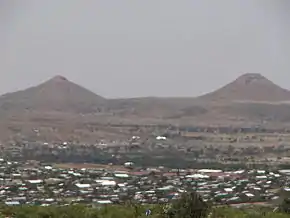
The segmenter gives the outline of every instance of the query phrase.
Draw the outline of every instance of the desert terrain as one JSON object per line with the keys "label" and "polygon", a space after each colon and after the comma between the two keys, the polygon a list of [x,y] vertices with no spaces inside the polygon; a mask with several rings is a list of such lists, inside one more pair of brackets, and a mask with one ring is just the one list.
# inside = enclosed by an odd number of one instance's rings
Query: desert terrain
{"label": "desert terrain", "polygon": [[252,74],[248,73],[241,76],[234,81],[215,91],[202,96],[187,98],[159,98],[155,97],[126,99],[107,99],[92,92],[61,76],[56,76],[38,85],[17,92],[4,94],[0,98],[0,137],[1,141],[31,139],[47,141],[62,140],[93,141],[100,138],[106,138],[115,139],[126,138],[134,132],[146,132],[146,129],[155,128],[167,129],[171,126],[180,128],[185,127],[195,127],[199,126],[206,127],[245,127],[260,126],[264,128],[276,129],[287,128],[290,123],[290,91],[282,88],[270,81],[260,74]]}

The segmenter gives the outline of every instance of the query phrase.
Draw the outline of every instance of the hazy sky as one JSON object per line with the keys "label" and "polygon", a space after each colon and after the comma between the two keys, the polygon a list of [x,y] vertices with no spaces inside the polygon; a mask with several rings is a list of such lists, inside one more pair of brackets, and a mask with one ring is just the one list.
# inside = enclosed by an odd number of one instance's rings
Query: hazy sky
{"label": "hazy sky", "polygon": [[101,0],[0,0],[0,93],[9,92],[37,84],[55,75],[61,75],[105,97],[166,96],[195,96],[216,89],[245,72],[262,74],[281,86],[290,89],[290,0]]}

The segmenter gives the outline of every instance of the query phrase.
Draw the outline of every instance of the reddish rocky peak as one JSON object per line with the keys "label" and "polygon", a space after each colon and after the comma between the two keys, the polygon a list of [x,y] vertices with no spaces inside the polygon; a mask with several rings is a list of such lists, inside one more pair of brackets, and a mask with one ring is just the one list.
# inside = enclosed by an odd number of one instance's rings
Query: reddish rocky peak
{"label": "reddish rocky peak", "polygon": [[58,76],[54,76],[51,80],[50,78],[50,81],[59,82],[68,81],[68,79],[63,76],[57,75]]}
{"label": "reddish rocky peak", "polygon": [[262,75],[258,73],[247,73],[245,74],[244,74],[237,78],[234,82],[237,83],[247,85],[249,85],[254,83],[273,84],[272,82]]}

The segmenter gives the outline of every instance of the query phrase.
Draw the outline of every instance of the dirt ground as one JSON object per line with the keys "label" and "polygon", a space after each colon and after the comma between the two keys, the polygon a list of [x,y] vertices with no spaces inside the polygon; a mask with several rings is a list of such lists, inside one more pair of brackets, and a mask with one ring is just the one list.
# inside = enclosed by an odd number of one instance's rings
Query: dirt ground
{"label": "dirt ground", "polygon": [[74,168],[75,169],[84,169],[82,168],[89,169],[109,169],[113,170],[128,171],[128,169],[123,166],[119,165],[111,165],[95,164],[83,163],[85,164],[69,163],[63,163],[59,164],[55,164],[54,167],[66,169]]}

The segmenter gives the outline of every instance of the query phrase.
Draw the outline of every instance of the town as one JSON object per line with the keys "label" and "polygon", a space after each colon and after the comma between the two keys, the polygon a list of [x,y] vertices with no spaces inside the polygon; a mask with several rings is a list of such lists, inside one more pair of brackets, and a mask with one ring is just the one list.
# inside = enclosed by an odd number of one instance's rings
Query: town
{"label": "town", "polygon": [[238,205],[247,203],[260,204],[278,203],[281,196],[289,196],[290,190],[288,180],[290,176],[290,170],[242,170],[229,171],[213,169],[170,169],[165,167],[147,168],[136,167],[133,162],[126,162],[123,166],[105,165],[96,166],[92,165],[67,166],[49,165],[39,162],[34,161],[18,162],[1,159],[0,167],[1,183],[0,191],[1,200],[7,205],[23,205],[21,204],[49,206],[50,205],[67,205],[75,203],[85,203],[94,206],[98,206],[106,204],[119,204],[128,201],[133,201],[137,203],[166,203],[178,198],[182,193],[189,190],[193,190],[200,194],[206,201],[210,201],[217,205],[221,204]]}

